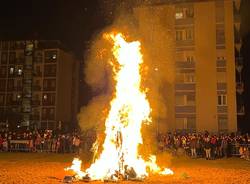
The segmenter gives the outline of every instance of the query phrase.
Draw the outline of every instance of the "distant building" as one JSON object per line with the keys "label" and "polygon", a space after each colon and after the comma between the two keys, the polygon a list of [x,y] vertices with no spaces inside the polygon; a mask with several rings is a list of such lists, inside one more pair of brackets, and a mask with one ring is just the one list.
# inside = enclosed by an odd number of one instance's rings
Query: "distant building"
{"label": "distant building", "polygon": [[[244,115],[244,103],[242,99],[243,85],[241,78],[241,72],[243,64],[240,52],[241,44],[241,40],[239,32],[240,28],[240,20],[239,13],[241,0],[178,0],[174,1],[162,0],[158,1],[149,1],[150,3],[143,6],[139,6],[134,9],[135,14],[138,20],[138,24],[146,42],[151,44],[152,53],[157,53],[161,55],[169,51],[169,58],[158,58],[167,63],[169,59],[174,58],[174,63],[175,77],[173,85],[169,84],[168,88],[162,92],[167,94],[167,118],[158,120],[158,128],[160,132],[180,130],[200,132],[206,130],[213,132],[226,132],[237,131],[237,115]],[[173,41],[167,37],[172,34]],[[157,60],[157,54],[154,56]]]}
{"label": "distant building", "polygon": [[32,129],[48,129],[69,128],[76,120],[76,115],[78,111],[78,73],[78,62],[75,58],[72,53],[63,48],[59,41],[27,40],[22,41],[0,41],[0,120],[1,124],[5,123],[8,126],[26,126]]}

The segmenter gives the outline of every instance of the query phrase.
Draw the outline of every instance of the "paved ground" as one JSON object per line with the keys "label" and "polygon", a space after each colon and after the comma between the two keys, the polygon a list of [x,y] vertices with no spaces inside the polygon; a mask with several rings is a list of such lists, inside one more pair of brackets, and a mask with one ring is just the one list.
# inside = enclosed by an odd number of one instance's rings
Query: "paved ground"
{"label": "paved ground", "polygon": [[[184,184],[188,183],[203,184],[250,184],[250,162],[235,158],[224,159],[212,161],[207,161],[203,159],[190,159],[185,157],[173,158],[169,162],[169,158],[164,156],[160,156],[161,163],[168,164],[175,173],[173,176],[151,176],[142,183],[149,183],[158,184],[163,183]],[[68,154],[63,155],[40,153],[0,153],[0,184],[51,184],[62,183],[63,176],[71,174],[64,171],[65,167],[69,166],[73,156]],[[139,183],[137,182],[119,182],[122,183]],[[93,183],[102,183],[100,182],[90,182]],[[84,182],[76,182],[80,184]]]}

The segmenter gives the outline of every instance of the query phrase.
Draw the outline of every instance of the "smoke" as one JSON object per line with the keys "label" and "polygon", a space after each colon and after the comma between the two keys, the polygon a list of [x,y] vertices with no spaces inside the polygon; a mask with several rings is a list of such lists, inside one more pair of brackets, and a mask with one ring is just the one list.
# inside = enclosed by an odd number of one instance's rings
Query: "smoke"
{"label": "smoke", "polygon": [[[174,96],[173,83],[175,71],[174,70],[174,37],[174,28],[173,9],[169,7],[153,7],[155,8],[144,6],[134,7],[125,3],[125,5],[119,6],[119,13],[117,13],[112,25],[105,29],[92,40],[90,50],[87,57],[85,59],[85,67],[84,71],[86,83],[91,87],[94,96],[90,101],[87,106],[82,107],[78,116],[79,124],[82,130],[94,128],[98,131],[103,131],[105,122],[114,90],[115,82],[112,78],[112,69],[109,60],[113,58],[111,51],[112,44],[103,38],[103,34],[113,31],[121,32],[127,37],[128,41],[139,40],[141,43],[144,63],[142,67],[142,85],[147,90],[147,94],[152,110],[151,116],[153,124],[142,130],[146,132],[155,132],[151,129],[156,130],[159,133],[168,131],[167,123],[174,112],[168,104],[172,102]],[[150,133],[145,133],[151,137]],[[148,141],[148,145],[152,144]]]}

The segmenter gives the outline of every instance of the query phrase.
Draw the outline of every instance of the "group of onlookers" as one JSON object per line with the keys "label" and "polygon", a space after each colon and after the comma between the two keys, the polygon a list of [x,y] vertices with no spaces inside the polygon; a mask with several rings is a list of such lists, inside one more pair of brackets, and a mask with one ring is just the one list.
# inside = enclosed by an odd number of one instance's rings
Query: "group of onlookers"
{"label": "group of onlookers", "polygon": [[175,150],[175,153],[179,151],[184,150],[186,154],[191,156],[193,158],[203,157],[209,160],[211,159],[215,159],[224,157],[237,156],[248,159],[250,158],[249,149],[250,151],[250,136],[247,134],[243,135],[233,134],[224,134],[218,135],[214,134],[210,134],[207,132],[200,134],[192,133],[194,134],[183,134],[171,133],[159,135],[158,139],[159,145],[159,150],[164,150],[168,149],[171,150]]}
{"label": "group of onlookers", "polygon": [[[198,158],[215,159],[224,157],[237,156],[247,159],[250,159],[250,137],[247,133],[243,135],[239,134],[223,134],[219,135],[206,133],[198,133],[186,134],[176,133],[160,134],[158,137],[158,149],[161,151],[170,150],[175,154],[184,153],[194,158]],[[43,131],[34,131],[12,132],[11,131],[5,132],[0,132],[0,151],[15,151],[38,152],[67,153],[80,153],[83,148],[86,151],[91,151],[94,141],[95,143],[96,136],[94,131],[88,131],[81,135],[75,132],[67,133],[56,133],[50,130]]]}
{"label": "group of onlookers", "polygon": [[0,133],[0,151],[15,151],[38,152],[43,152],[64,153],[79,153],[81,144],[81,140],[79,135],[76,133],[66,133],[58,134],[54,133],[50,130],[46,130],[44,131],[36,131],[30,132],[32,131],[16,132],[4,132]]}

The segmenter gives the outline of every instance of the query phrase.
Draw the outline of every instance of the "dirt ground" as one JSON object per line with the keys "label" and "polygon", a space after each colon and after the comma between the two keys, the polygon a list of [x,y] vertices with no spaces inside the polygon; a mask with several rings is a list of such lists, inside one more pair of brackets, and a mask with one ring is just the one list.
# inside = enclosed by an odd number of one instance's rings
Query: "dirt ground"
{"label": "dirt ground", "polygon": [[[188,183],[203,184],[250,184],[250,162],[235,158],[224,159],[212,161],[208,161],[201,159],[194,160],[189,158],[176,158],[171,161],[170,167],[176,173],[172,176],[151,176],[142,182],[147,183],[158,184],[162,183],[175,184],[184,184]],[[64,171],[64,168],[70,165],[70,161],[73,157],[73,155],[62,155],[19,153],[0,153],[0,184],[52,184],[61,183],[65,175],[69,175],[69,172]],[[140,182],[124,181],[119,183],[142,183]],[[103,183],[101,182],[90,182],[93,183]],[[83,182],[75,182],[78,183],[85,183]]]}

